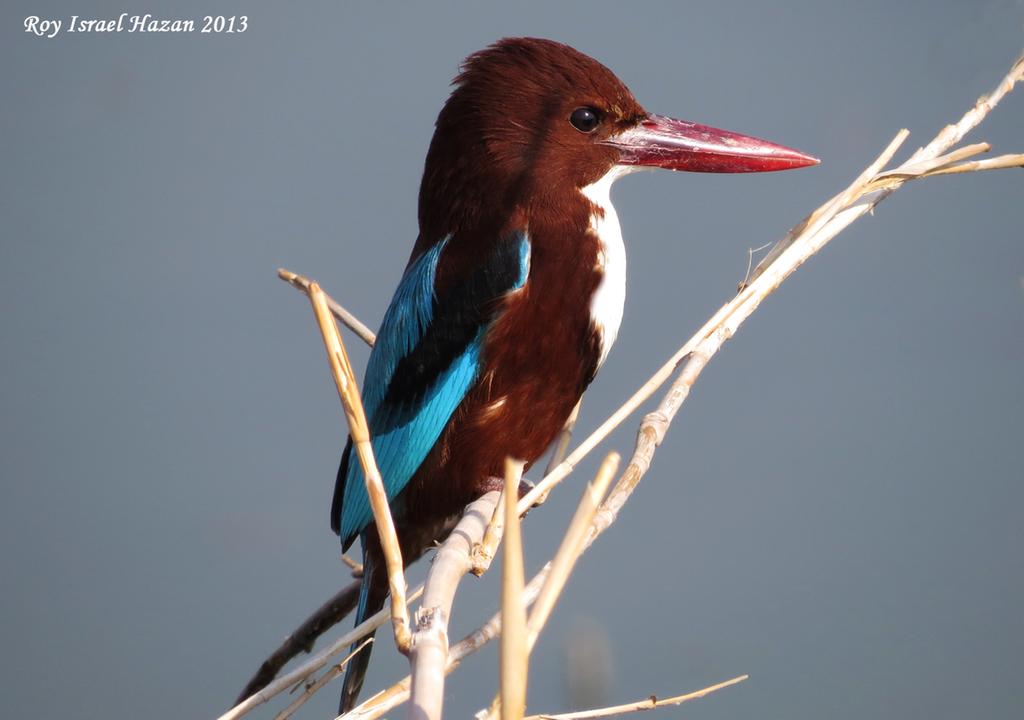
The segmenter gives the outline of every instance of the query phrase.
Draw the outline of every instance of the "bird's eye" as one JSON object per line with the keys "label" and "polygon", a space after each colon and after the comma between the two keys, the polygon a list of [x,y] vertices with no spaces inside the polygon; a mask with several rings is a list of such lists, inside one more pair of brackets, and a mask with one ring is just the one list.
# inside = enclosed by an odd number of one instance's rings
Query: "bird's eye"
{"label": "bird's eye", "polygon": [[597,129],[600,122],[598,112],[592,108],[588,107],[580,107],[573,111],[570,117],[570,123],[579,131],[585,133],[590,133]]}

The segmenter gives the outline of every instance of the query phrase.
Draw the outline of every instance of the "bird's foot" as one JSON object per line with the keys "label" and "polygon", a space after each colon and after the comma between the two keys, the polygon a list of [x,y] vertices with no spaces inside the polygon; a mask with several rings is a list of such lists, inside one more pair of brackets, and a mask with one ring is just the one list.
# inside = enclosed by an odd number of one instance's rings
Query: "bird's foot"
{"label": "bird's foot", "polygon": [[[501,518],[497,515],[490,522],[482,542],[475,544],[472,551],[470,561],[470,572],[477,576],[483,575],[489,567],[494,556],[500,537]],[[479,488],[482,495],[493,491],[500,492],[504,490],[504,479],[499,477],[488,477]],[[518,489],[518,499],[522,498],[534,488],[534,484],[525,478],[521,478]]]}
{"label": "bird's foot", "polygon": [[[505,484],[504,478],[498,477],[489,477],[484,480],[480,487],[480,494],[482,495],[492,491],[496,491],[500,492],[504,490]],[[535,487],[535,484],[524,477],[520,481],[518,489],[518,498],[521,499]]]}

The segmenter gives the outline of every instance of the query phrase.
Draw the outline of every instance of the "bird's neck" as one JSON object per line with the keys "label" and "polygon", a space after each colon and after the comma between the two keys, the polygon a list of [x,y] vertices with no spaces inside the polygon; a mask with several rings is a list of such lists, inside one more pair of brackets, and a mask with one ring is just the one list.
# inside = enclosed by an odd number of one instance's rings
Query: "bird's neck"
{"label": "bird's neck", "polygon": [[593,204],[594,211],[590,216],[590,230],[598,239],[598,252],[595,266],[600,268],[602,272],[600,280],[590,300],[590,317],[601,337],[601,353],[597,367],[603,364],[617,336],[624,310],[626,275],[626,254],[618,217],[610,198],[610,189],[615,180],[624,173],[617,165],[598,181],[583,188],[580,193]]}
{"label": "bird's neck", "polygon": [[626,275],[626,255],[617,214],[609,196],[611,185],[622,171],[614,169],[597,181],[582,188],[567,188],[562,192],[533,193],[520,207],[520,215],[531,245],[531,264],[525,301],[532,306],[538,318],[560,319],[555,323],[581,338],[594,336],[596,340],[595,372],[605,360],[616,338],[623,315]]}
{"label": "bird's neck", "polygon": [[[441,290],[447,285],[449,275],[462,276],[460,270],[478,261],[481,251],[505,232],[525,230],[531,242],[531,266],[529,282],[534,289],[532,302],[549,310],[579,316],[579,322],[591,322],[600,340],[599,367],[606,359],[620,327],[625,299],[626,256],[617,214],[610,200],[610,187],[626,170],[617,166],[584,188],[562,187],[541,178],[521,179],[515,183],[465,182],[465,176],[437,171],[424,179],[420,204],[421,234],[413,258],[445,237],[453,238],[446,249],[448,263],[436,282]],[[442,202],[434,193],[434,188],[460,189]]]}

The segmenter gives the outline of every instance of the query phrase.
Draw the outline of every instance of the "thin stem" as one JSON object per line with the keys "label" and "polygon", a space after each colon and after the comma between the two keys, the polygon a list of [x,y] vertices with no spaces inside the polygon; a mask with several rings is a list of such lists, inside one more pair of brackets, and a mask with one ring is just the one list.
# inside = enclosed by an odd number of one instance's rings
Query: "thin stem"
{"label": "thin stem", "polygon": [[435,554],[428,572],[421,608],[416,612],[416,631],[413,635],[410,654],[411,676],[411,714],[419,720],[439,720],[442,716],[445,680],[444,668],[448,657],[448,621],[458,585],[471,566],[471,553],[482,538],[489,521],[496,510],[499,494],[494,490],[467,506],[459,522]]}
{"label": "thin stem", "polygon": [[275,716],[274,720],[286,720],[292,715],[319,690],[343,672],[351,659],[367,645],[373,642],[373,638],[366,638],[355,650],[351,652],[340,662],[332,666],[326,671],[314,682],[308,685],[300,695],[289,705]]}
{"label": "thin stem", "polygon": [[374,457],[368,426],[352,368],[336,325],[327,305],[325,295],[316,282],[309,285],[309,296],[326,348],[330,365],[349,425],[353,446],[362,467],[373,516],[385,560],[391,597],[391,616],[396,646],[403,654],[408,652],[411,636],[406,598],[407,589],[401,552],[382,479]]}
{"label": "thin stem", "polygon": [[[236,720],[260,705],[266,703],[277,695],[304,681],[320,669],[328,665],[333,657],[343,652],[354,643],[361,640],[385,624],[390,616],[390,610],[386,608],[379,611],[362,623],[333,641],[316,655],[292,670],[269,683],[262,689],[254,693],[221,715],[217,720]],[[418,586],[409,596],[409,602],[416,600],[422,593],[424,587]]]}
{"label": "thin stem", "polygon": [[[520,520],[515,504],[507,501],[505,511],[504,550],[501,603],[504,628],[500,651],[500,720],[520,720],[524,716],[528,668],[528,652],[525,608],[523,604],[524,568]],[[508,458],[505,465],[505,497],[516,497],[524,463]]]}
{"label": "thin stem", "polygon": [[551,569],[530,614],[528,625],[528,649],[532,651],[538,637],[549,617],[559,596],[583,550],[583,545],[595,515],[619,466],[620,458],[619,453],[611,452],[603,461],[593,481],[585,488],[575,514],[566,532],[562,542],[551,563]]}
{"label": "thin stem", "polygon": [[283,641],[281,645],[263,662],[255,674],[248,682],[236,700],[236,704],[242,702],[269,684],[285,664],[301,652],[310,652],[317,637],[349,614],[356,605],[358,598],[360,583],[357,579],[343,588],[320,607]]}
{"label": "thin stem", "polygon": [[719,690],[735,685],[748,679],[749,675],[742,675],[724,682],[682,695],[659,700],[654,696],[631,703],[603,708],[558,714],[545,714],[528,716],[525,720],[589,720],[593,718],[600,718],[634,712],[650,710],[661,707],[670,706],[676,706],[688,701],[704,697]]}
{"label": "thin stem", "polygon": [[[350,329],[368,345],[372,347],[375,343],[376,337],[374,333],[354,315],[325,293],[328,306],[335,317]],[[280,267],[277,272],[279,278],[285,281],[308,295],[312,281],[305,277]]]}
{"label": "thin stem", "polygon": [[555,442],[551,457],[545,469],[544,474],[549,474],[564,460],[580,412],[582,401],[582,396],[573,409],[569,417],[566,421]]}
{"label": "thin stem", "polygon": [[[593,480],[585,489],[575,514],[558,549],[527,621],[524,616],[525,628],[515,627],[515,640],[510,639],[511,621],[519,622],[518,612],[523,611],[521,577],[517,588],[503,585],[502,616],[505,620],[502,637],[503,659],[506,643],[515,645],[517,650],[521,645],[523,656],[520,662],[525,677],[528,664],[528,658],[582,550],[582,545],[587,535],[595,514],[616,471],[621,457],[613,452],[606,457]],[[503,688],[501,694],[495,696],[489,708],[477,713],[477,717],[484,720],[495,717],[500,708],[504,719],[505,698]],[[518,515],[510,508],[510,514],[515,517],[518,526]],[[506,605],[510,605],[516,614],[510,615]],[[506,544],[506,558],[511,548]],[[517,637],[521,632],[525,638]]]}

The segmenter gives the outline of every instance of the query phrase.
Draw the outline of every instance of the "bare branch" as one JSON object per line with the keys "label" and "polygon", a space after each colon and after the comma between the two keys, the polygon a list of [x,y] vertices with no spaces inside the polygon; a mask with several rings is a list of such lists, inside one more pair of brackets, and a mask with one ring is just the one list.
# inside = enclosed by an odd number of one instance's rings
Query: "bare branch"
{"label": "bare branch", "polygon": [[[508,651],[516,663],[515,670],[522,672],[523,705],[525,705],[525,691],[529,656],[580,554],[594,516],[617,469],[620,459],[618,454],[613,452],[606,457],[592,482],[588,484],[557,552],[550,565],[550,569],[534,604],[527,624],[522,599],[522,577],[515,584],[509,583],[503,585],[502,606],[503,629],[502,638],[502,686],[500,694],[495,696],[489,708],[476,713],[478,720],[493,718],[501,709],[502,720],[507,720],[505,708],[505,660],[506,644],[513,647]],[[516,533],[518,537],[518,515],[510,505],[506,522],[516,525]],[[508,643],[510,623],[514,618],[516,625],[514,641]],[[513,720],[519,720],[523,714],[521,709]],[[506,544],[506,558],[511,550],[511,545]],[[519,571],[523,563],[519,558]]]}
{"label": "bare branch", "polygon": [[307,685],[303,692],[288,706],[275,716],[275,720],[286,720],[306,702],[320,689],[343,672],[351,659],[367,645],[373,642],[373,638],[366,638],[356,649],[351,652],[340,662],[332,666],[326,671],[314,682]]}
{"label": "bare branch", "polygon": [[[375,720],[409,699],[410,676],[408,676],[395,684],[371,697],[342,717],[348,720]],[[465,658],[481,649],[501,633],[501,613],[497,612],[485,624],[472,632],[450,648],[444,671],[446,675],[451,673]],[[522,599],[524,606],[529,606],[536,598],[551,566],[549,562],[534,576],[524,589]]]}
{"label": "bare branch", "polygon": [[286,638],[283,642],[261,665],[257,672],[249,681],[236,700],[237,705],[268,685],[289,660],[302,652],[310,652],[316,639],[327,630],[349,614],[357,603],[360,585],[358,580],[344,587],[317,610]]}
{"label": "bare branch", "polygon": [[391,597],[391,616],[396,646],[403,654],[407,653],[411,636],[406,598],[407,588],[400,548],[383,482],[374,457],[369,430],[357,384],[342,340],[327,305],[325,295],[317,283],[309,284],[309,296],[326,348],[330,365],[349,425],[353,446],[361,464],[376,528],[385,560]]}
{"label": "bare branch", "polygon": [[[942,129],[930,143],[916,151],[903,166],[912,167],[919,162],[936,158],[943,154],[961,140],[985,118],[1014,87],[1016,83],[1024,79],[1024,54],[1013,65],[994,90],[978,99],[973,107],[963,115],[959,121]],[[803,222],[788,233],[762,260],[754,271],[754,279],[776,260],[803,230]],[[847,221],[842,227],[847,225],[862,214],[872,211],[876,205],[890,195],[900,185],[895,185],[886,189]],[[977,170],[990,169],[980,166]],[[841,227],[832,234],[838,233]]]}
{"label": "bare branch", "polygon": [[[335,317],[355,333],[368,345],[372,347],[375,343],[376,336],[368,327],[331,297],[325,293],[328,306]],[[287,282],[308,295],[312,281],[305,277],[292,272],[281,267],[277,272],[279,278]]]}
{"label": "bare branch", "polygon": [[1019,168],[1024,167],[1024,154],[1008,154],[986,159],[962,163],[954,166],[943,168],[927,173],[927,177],[973,172],[1001,169]]}
{"label": "bare branch", "polygon": [[551,457],[545,469],[544,474],[548,475],[564,460],[580,412],[582,401],[582,396],[572,411],[555,442]]}
{"label": "bare branch", "polygon": [[[265,703],[277,695],[306,680],[313,674],[330,663],[333,657],[343,652],[352,644],[364,638],[385,624],[390,616],[390,609],[384,608],[350,631],[335,640],[314,656],[291,671],[278,678],[219,716],[218,720],[236,720],[260,705]],[[410,602],[416,600],[422,593],[423,587],[419,586],[407,597]]]}
{"label": "bare branch", "polygon": [[[502,573],[502,586],[501,603],[504,626],[500,651],[500,694],[496,698],[500,711],[501,720],[521,720],[525,710],[528,664],[526,614],[522,599],[524,583],[524,564],[519,514],[514,503],[506,501],[505,516],[505,546]],[[510,458],[506,460],[504,493],[507,498],[516,498],[524,463]]]}
{"label": "bare branch", "polygon": [[530,614],[528,626],[529,631],[528,650],[532,650],[575,564],[583,550],[583,544],[587,536],[594,517],[618,468],[620,460],[618,453],[612,452],[603,461],[593,481],[585,488],[576,512],[567,530],[563,540],[551,564],[551,569]]}
{"label": "bare branch", "polygon": [[688,701],[704,697],[714,692],[739,683],[749,678],[749,675],[742,675],[723,682],[690,693],[660,700],[654,696],[635,702],[611,707],[559,714],[545,714],[528,716],[525,720],[586,720],[648,710],[668,706],[676,706]]}
{"label": "bare branch", "polygon": [[[286,637],[282,644],[264,661],[236,699],[237,705],[270,683],[285,664],[301,652],[310,652],[316,639],[346,616],[353,610],[358,599],[359,583],[355,582],[343,588],[320,607],[294,631]],[[371,347],[375,344],[375,334],[365,325],[330,296],[324,293],[329,308],[332,314],[352,330]],[[282,268],[277,270],[279,277],[308,295],[311,280]],[[341,559],[352,568],[354,577],[361,577],[362,565],[343,554]]]}
{"label": "bare branch", "polygon": [[452,605],[458,584],[470,568],[472,550],[481,540],[491,517],[496,511],[499,493],[494,490],[466,507],[461,520],[435,554],[426,580],[423,600],[416,616],[416,631],[412,637],[410,655],[413,716],[421,720],[440,720],[442,711],[445,672],[449,643],[447,629]]}

